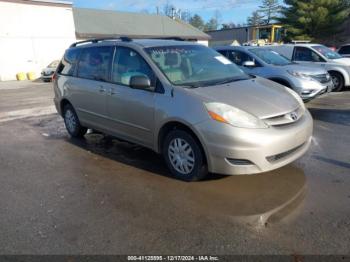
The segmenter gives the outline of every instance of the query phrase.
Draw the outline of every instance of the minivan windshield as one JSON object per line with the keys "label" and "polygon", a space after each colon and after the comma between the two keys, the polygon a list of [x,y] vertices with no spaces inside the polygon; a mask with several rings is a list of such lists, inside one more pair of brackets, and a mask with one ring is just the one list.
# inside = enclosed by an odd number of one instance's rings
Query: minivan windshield
{"label": "minivan windshield", "polygon": [[328,48],[328,47],[322,45],[318,45],[316,46],[312,46],[313,50],[314,49],[326,57],[326,58],[331,59],[337,59],[342,58],[342,56]]}
{"label": "minivan windshield", "polygon": [[251,77],[246,74],[229,60],[215,51],[207,47],[199,45],[178,45],[174,46],[167,46],[147,48],[145,49],[146,51],[153,61],[172,84],[182,86],[194,87],[216,85],[236,81],[250,79]]}
{"label": "minivan windshield", "polygon": [[292,63],[290,60],[276,52],[271,50],[260,48],[254,48],[248,50],[253,53],[265,62],[265,63],[274,65],[281,66],[288,65]]}

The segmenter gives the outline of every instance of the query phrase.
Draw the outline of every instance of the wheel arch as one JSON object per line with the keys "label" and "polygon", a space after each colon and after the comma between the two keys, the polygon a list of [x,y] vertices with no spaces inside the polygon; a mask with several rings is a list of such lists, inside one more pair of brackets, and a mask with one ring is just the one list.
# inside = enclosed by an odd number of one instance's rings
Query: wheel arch
{"label": "wheel arch", "polygon": [[63,113],[64,107],[68,104],[69,104],[73,106],[71,102],[66,98],[63,98],[60,102],[60,112],[63,117]]}
{"label": "wheel arch", "polygon": [[345,69],[341,68],[332,68],[328,70],[327,70],[329,74],[333,73],[337,73],[341,75],[344,81],[344,85],[346,86],[350,86],[350,75]]}
{"label": "wheel arch", "polygon": [[176,130],[176,129],[185,131],[189,133],[197,142],[200,147],[202,152],[204,156],[204,159],[207,165],[211,164],[208,158],[208,153],[206,149],[203,145],[203,142],[199,135],[191,128],[186,124],[176,120],[172,120],[162,125],[162,126],[159,130],[158,134],[157,145],[156,149],[158,150],[158,153],[162,153],[162,149],[165,138],[168,133],[172,130]]}

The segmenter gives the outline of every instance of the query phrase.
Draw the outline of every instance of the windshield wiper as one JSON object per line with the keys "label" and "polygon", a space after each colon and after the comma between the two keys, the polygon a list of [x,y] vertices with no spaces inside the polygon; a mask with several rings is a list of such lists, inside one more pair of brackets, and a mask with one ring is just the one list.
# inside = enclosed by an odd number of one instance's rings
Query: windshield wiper
{"label": "windshield wiper", "polygon": [[216,82],[215,85],[220,85],[229,83],[234,82],[246,80],[251,79],[249,78],[246,77],[242,78],[233,78],[225,80],[220,82]]}
{"label": "windshield wiper", "polygon": [[185,84],[180,86],[183,86],[181,87],[188,88],[197,88],[201,86],[194,84]]}

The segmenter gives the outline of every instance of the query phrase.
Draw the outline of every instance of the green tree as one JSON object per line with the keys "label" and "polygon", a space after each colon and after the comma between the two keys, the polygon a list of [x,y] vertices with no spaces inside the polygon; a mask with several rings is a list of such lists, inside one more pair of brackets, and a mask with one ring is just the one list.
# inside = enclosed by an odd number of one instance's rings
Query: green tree
{"label": "green tree", "polygon": [[278,0],[262,0],[262,5],[260,6],[258,11],[261,15],[264,20],[264,21],[266,24],[270,24],[272,21],[276,19],[278,14],[279,14],[281,7]]}
{"label": "green tree", "polygon": [[263,17],[258,11],[254,11],[250,17],[248,17],[247,22],[248,25],[251,26],[255,26],[260,25],[264,23]]}
{"label": "green tree", "polygon": [[198,29],[203,31],[205,26],[203,19],[197,14],[196,14],[190,18],[189,22],[190,24]]}
{"label": "green tree", "polygon": [[224,23],[221,25],[221,29],[228,29],[235,28],[236,27],[235,23],[231,22],[227,23]]}
{"label": "green tree", "polygon": [[205,24],[204,28],[204,32],[205,31],[217,30],[219,25],[217,20],[215,19],[217,18],[212,18]]}
{"label": "green tree", "polygon": [[286,40],[303,40],[326,39],[341,30],[341,26],[349,16],[350,12],[350,0],[285,0],[285,5],[281,11],[281,17],[277,20],[286,26],[287,32]]}

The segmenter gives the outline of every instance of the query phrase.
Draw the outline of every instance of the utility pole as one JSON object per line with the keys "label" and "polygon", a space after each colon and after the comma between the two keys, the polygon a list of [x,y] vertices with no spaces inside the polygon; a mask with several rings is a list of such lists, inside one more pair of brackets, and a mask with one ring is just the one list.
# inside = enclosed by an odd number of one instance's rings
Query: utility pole
{"label": "utility pole", "polygon": [[171,9],[171,18],[174,19],[175,19],[175,9],[173,6]]}

